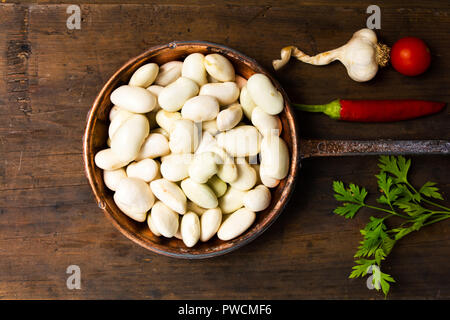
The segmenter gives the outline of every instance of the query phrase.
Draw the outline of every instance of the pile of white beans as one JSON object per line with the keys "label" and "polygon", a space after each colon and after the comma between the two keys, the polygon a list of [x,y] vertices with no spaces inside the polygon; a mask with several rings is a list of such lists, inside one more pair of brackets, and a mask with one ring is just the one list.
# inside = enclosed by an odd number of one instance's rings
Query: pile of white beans
{"label": "pile of white beans", "polygon": [[159,66],[154,63],[145,64],[135,71],[128,83],[117,88],[110,95],[113,106],[109,115],[108,148],[100,151],[95,156],[95,163],[103,172],[105,185],[114,192],[114,200],[120,210],[130,218],[140,222],[146,222],[154,236],[175,237],[182,240],[187,247],[192,247],[199,241],[207,241],[216,235],[222,240],[230,240],[242,234],[253,224],[257,212],[267,209],[271,201],[270,189],[275,187],[289,172],[289,153],[285,142],[279,137],[282,127],[278,115],[284,108],[283,96],[276,89],[268,77],[262,74],[255,74],[247,80],[236,74],[233,65],[223,55],[192,53],[182,61],[172,61]]}

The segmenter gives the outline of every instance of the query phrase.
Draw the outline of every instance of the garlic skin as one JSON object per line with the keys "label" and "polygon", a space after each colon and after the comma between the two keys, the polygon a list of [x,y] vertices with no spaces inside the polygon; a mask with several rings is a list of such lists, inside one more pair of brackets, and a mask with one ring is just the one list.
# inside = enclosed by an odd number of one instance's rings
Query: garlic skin
{"label": "garlic skin", "polygon": [[386,46],[377,42],[377,37],[374,31],[370,29],[364,28],[354,33],[351,39],[344,45],[336,49],[321,53],[314,56],[308,56],[296,47],[292,46],[286,47],[281,50],[281,59],[273,61],[273,66],[276,71],[284,66],[289,60],[292,55],[299,60],[306,63],[314,65],[326,65],[336,60],[338,60],[346,67],[348,74],[353,81],[362,82],[369,81],[376,75],[379,66],[384,67],[389,60],[389,53],[390,49]]}
{"label": "garlic skin", "polygon": [[377,37],[374,31],[369,29],[362,29],[354,34],[351,40],[343,47],[340,60],[345,66],[350,77],[354,80],[360,82],[370,81],[376,74],[378,70],[378,64],[376,58]]}

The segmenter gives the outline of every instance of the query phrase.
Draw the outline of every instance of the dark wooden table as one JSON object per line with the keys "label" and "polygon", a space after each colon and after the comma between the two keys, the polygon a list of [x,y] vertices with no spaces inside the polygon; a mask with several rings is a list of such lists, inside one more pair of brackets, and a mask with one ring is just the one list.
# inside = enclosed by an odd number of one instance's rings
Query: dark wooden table
{"label": "dark wooden table", "polygon": [[[364,210],[351,222],[332,214],[335,205],[330,184],[335,178],[364,185],[371,191],[370,201],[375,201],[377,157],[330,157],[305,160],[292,198],[280,218],[258,239],[235,252],[216,258],[198,261],[177,260],[153,254],[134,244],[113,228],[96,204],[83,172],[82,139],[86,115],[98,91],[118,67],[151,46],[176,40],[206,40],[230,46],[254,58],[268,69],[282,46],[294,44],[311,53],[336,47],[346,42],[354,31],[366,26],[366,7],[374,1],[250,1],[246,3],[237,0],[180,2],[165,0],[152,4],[141,1],[96,1],[80,4],[82,15],[81,30],[67,30],[67,5],[49,1],[13,3],[1,0],[0,13],[0,297],[7,299],[140,299],[258,298],[263,299],[383,299],[382,295],[366,288],[365,279],[347,279],[353,263],[353,255],[360,239],[359,229],[365,225],[372,212]],[[432,66],[424,75],[413,78],[402,76],[389,67],[380,71],[373,81],[360,84],[349,79],[339,62],[326,67],[314,67],[295,62],[276,76],[294,101],[308,103],[327,102],[335,98],[407,98],[449,101],[450,45],[450,2],[437,1],[376,1],[381,8],[381,29],[377,32],[384,43],[391,44],[402,36],[413,35],[425,39],[433,54]],[[445,221],[408,236],[394,250],[385,263],[385,272],[392,274],[398,282],[392,287],[390,299],[450,299],[450,221]],[[301,139],[432,139],[450,139],[449,107],[439,114],[416,120],[386,124],[360,124],[336,122],[320,115],[297,113]],[[417,185],[429,180],[438,182],[446,199],[450,198],[449,156],[413,156],[412,181]],[[77,264],[81,269],[81,290],[69,290],[66,286],[66,267]]]}

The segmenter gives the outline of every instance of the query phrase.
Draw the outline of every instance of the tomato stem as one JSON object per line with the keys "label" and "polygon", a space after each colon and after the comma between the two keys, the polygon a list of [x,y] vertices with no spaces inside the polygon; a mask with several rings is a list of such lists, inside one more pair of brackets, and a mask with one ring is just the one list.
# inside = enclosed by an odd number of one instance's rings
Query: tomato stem
{"label": "tomato stem", "polygon": [[376,59],[377,63],[380,67],[384,67],[389,63],[390,57],[390,50],[391,50],[387,45],[380,43],[378,43],[376,47]]}

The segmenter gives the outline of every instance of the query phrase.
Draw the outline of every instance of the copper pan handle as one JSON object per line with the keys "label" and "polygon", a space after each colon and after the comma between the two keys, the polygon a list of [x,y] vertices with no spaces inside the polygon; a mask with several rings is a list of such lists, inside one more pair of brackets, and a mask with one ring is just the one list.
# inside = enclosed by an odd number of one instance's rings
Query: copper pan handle
{"label": "copper pan handle", "polygon": [[384,155],[424,155],[437,154],[446,155],[450,153],[450,141],[444,140],[356,140],[308,140],[300,139],[300,150],[301,158],[321,157],[340,156]]}

